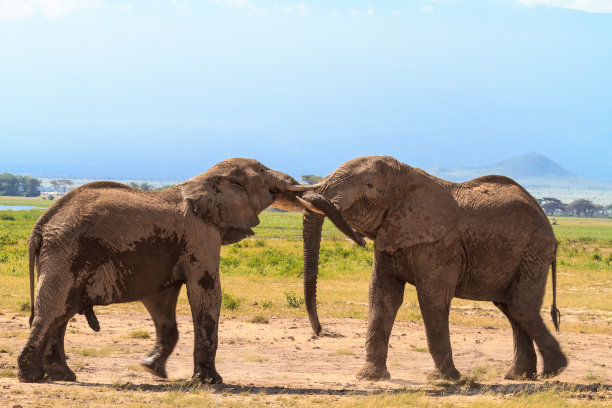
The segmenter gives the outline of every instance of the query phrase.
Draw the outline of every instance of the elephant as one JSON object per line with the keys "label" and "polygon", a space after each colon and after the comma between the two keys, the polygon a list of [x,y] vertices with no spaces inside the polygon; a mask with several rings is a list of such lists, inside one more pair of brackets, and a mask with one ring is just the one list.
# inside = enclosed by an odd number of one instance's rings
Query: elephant
{"label": "elephant", "polygon": [[556,306],[556,240],[550,223],[534,198],[512,179],[497,175],[489,175],[461,183],[448,182],[387,156],[359,157],[346,162],[301,197],[311,205],[304,211],[303,226],[305,303],[312,328],[317,336],[321,331],[316,305],[316,294],[319,250],[322,224],[325,216],[321,210],[332,205],[338,209],[346,222],[360,234],[374,241],[374,256],[369,289],[369,317],[365,344],[366,362],[357,375],[358,379],[377,380],[390,378],[386,363],[390,335],[397,312],[403,301],[405,283],[415,286],[426,333],[428,347],[435,364],[434,376],[455,380],[461,377],[453,361],[449,332],[449,309],[453,297],[493,302],[509,320],[513,331],[514,361],[504,378],[511,379],[537,379],[535,342],[543,360],[542,378],[559,374],[569,364],[558,342],[545,326],[540,314],[549,268],[552,264],[552,317],[555,328],[559,330],[560,314]]}
{"label": "elephant", "polygon": [[[31,308],[30,333],[25,345],[18,355],[18,379],[24,382],[37,382],[44,379],[73,381],[77,378],[67,364],[64,349],[64,337],[68,321],[77,313],[85,314],[92,329],[100,330],[92,306],[141,300],[151,316],[156,329],[156,340],[153,350],[140,362],[145,369],[159,377],[166,378],[165,364],[178,340],[176,306],[180,288],[185,284],[194,324],[194,379],[208,383],[220,383],[222,379],[215,367],[221,299],[219,272],[220,245],[238,241],[254,234],[252,228],[259,224],[258,214],[272,204],[280,209],[299,210],[304,208],[299,196],[313,187],[299,185],[290,175],[271,170],[253,159],[233,158],[218,163],[205,172],[177,185],[162,191],[143,191],[115,182],[103,181],[86,184],[71,191],[60,199],[41,216],[35,225],[28,240]],[[329,207],[328,216],[342,229],[360,239],[341,219],[335,207]],[[39,276],[34,302],[35,266]]]}

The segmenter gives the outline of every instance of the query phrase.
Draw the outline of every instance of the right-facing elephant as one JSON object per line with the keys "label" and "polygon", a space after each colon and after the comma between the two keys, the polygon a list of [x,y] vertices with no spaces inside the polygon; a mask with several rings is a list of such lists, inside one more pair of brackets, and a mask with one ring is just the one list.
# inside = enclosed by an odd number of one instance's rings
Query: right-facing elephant
{"label": "right-facing elephant", "polygon": [[551,312],[555,328],[559,327],[559,313],[556,307],[556,239],[546,216],[532,196],[518,184],[507,177],[492,175],[461,183],[448,182],[386,156],[360,157],[345,163],[319,183],[314,190],[301,197],[310,204],[304,215],[304,287],[307,310],[314,333],[319,334],[321,330],[316,309],[316,284],[321,229],[324,218],[318,211],[325,206],[334,205],[352,228],[374,241],[375,252],[369,291],[369,317],[366,341],[366,364],[356,376],[361,379],[377,380],[390,377],[386,364],[389,339],[396,314],[403,301],[405,282],[415,285],[426,331],[429,350],[441,375],[449,379],[457,379],[460,375],[453,362],[449,332],[449,308],[453,297],[492,301],[509,319],[513,332],[515,357],[506,379],[533,379],[537,377],[535,343],[543,359],[543,377],[556,375],[568,365],[557,341],[545,326],[540,314],[549,268],[552,264],[553,298]]}

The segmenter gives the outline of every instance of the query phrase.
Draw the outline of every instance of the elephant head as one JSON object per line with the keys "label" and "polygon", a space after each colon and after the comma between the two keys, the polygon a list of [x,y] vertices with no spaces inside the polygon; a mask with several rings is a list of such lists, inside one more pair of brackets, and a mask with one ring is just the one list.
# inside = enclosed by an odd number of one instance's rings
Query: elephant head
{"label": "elephant head", "polygon": [[[180,184],[181,194],[191,210],[209,224],[216,226],[220,229],[223,244],[234,243],[253,234],[252,228],[259,224],[258,214],[271,205],[284,210],[301,210],[310,204],[299,197],[306,191],[312,190],[316,187],[299,185],[295,179],[284,173],[272,170],[253,159],[241,158],[231,158],[218,163],[205,172]],[[344,221],[334,206],[321,209],[338,227],[353,239],[361,239]]]}
{"label": "elephant head", "polygon": [[458,218],[459,207],[445,186],[444,181],[431,176],[422,170],[408,166],[391,157],[381,156],[357,158],[346,162],[316,185],[314,190],[304,194],[301,198],[315,208],[305,209],[303,227],[304,249],[304,290],[306,307],[313,330],[318,335],[321,330],[316,307],[316,284],[318,269],[318,260],[321,232],[324,216],[315,211],[323,207],[322,203],[337,208],[347,223],[359,233],[373,240],[376,250],[393,253],[407,247],[439,240],[452,230]]}

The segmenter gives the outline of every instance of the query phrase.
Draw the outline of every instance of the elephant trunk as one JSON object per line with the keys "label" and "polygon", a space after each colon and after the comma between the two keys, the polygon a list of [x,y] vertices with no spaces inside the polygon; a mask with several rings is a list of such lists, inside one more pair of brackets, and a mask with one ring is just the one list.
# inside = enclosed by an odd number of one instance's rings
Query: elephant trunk
{"label": "elephant trunk", "polygon": [[303,219],[303,263],[304,289],[305,303],[310,322],[315,335],[319,335],[321,331],[321,327],[318,317],[316,303],[316,296],[319,252],[322,228],[325,216],[306,210],[305,209]]}
{"label": "elephant trunk", "polygon": [[363,237],[349,226],[338,210],[328,199],[321,195],[313,192],[308,192],[303,195],[302,199],[311,205],[311,209],[320,211],[320,214],[309,209],[304,210],[303,223],[303,258],[304,292],[306,308],[314,333],[318,336],[321,331],[321,327],[318,317],[316,303],[316,295],[319,253],[321,238],[322,227],[325,216],[329,217],[336,227],[359,245],[365,246],[365,241]]}

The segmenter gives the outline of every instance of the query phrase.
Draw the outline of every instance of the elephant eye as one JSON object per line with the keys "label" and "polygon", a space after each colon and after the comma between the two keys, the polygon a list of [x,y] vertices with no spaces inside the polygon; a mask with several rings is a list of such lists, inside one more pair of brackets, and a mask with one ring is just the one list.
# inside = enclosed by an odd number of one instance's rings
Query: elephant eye
{"label": "elephant eye", "polygon": [[373,188],[373,185],[370,183],[368,183],[367,186],[369,188]]}

